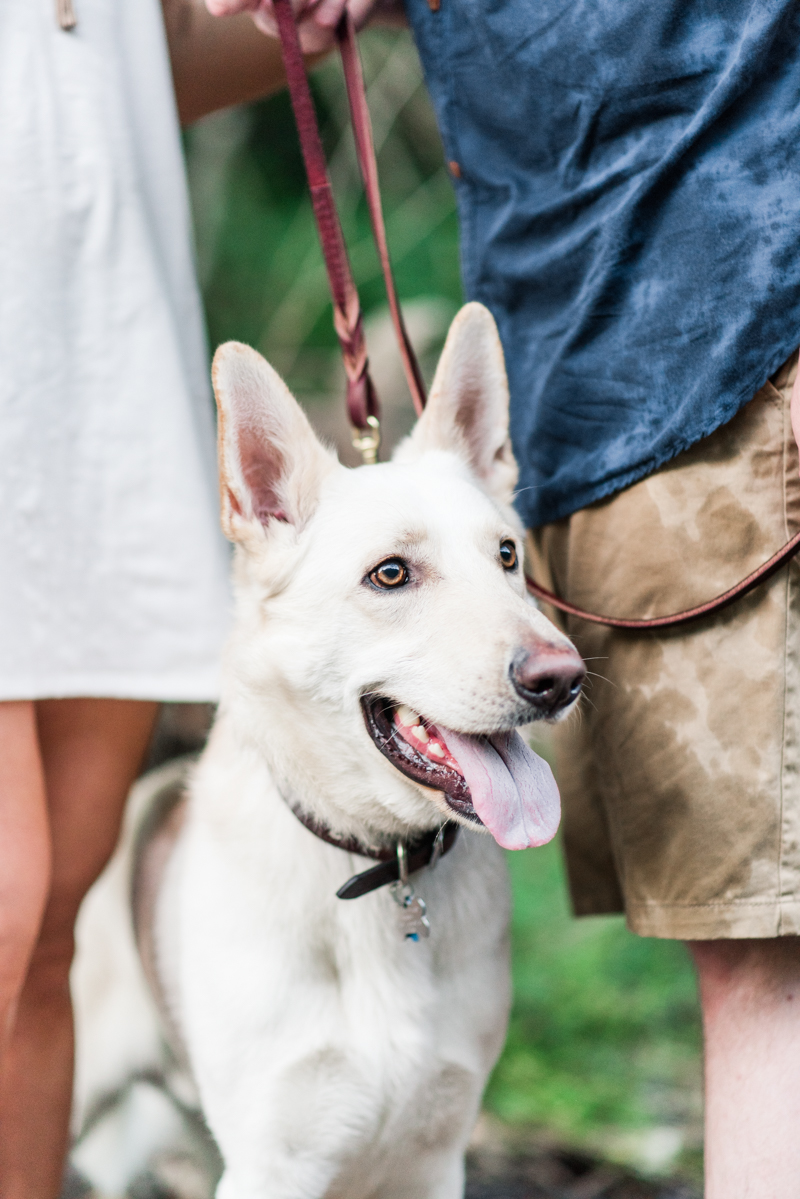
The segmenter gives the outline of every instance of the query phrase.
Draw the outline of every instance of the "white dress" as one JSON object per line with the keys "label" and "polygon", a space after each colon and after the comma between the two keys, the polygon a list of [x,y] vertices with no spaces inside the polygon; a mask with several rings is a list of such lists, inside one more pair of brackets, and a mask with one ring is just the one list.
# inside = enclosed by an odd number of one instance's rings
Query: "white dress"
{"label": "white dress", "polygon": [[54,0],[0,0],[0,699],[84,696],[208,701],[217,694],[218,658],[229,614],[228,553],[219,529],[213,422],[201,309],[195,280],[183,162],[159,0],[74,0],[79,26],[70,33],[57,28]]}

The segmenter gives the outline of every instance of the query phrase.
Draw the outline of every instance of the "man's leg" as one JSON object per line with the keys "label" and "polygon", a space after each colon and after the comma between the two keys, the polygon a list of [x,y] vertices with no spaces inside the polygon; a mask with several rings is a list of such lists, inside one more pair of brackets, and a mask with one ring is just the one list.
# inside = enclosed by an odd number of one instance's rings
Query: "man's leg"
{"label": "man's leg", "polygon": [[689,943],[698,971],[705,1037],[705,1151],[706,1199],[796,1199],[800,1194],[800,937],[785,937],[768,940],[720,940]]}
{"label": "man's leg", "polygon": [[139,768],[148,743],[158,705],[152,703],[93,699],[37,701],[36,718],[39,749],[44,776],[52,851],[52,866],[49,896],[16,1010],[12,1031],[0,1069],[0,1193],[3,1199],[53,1199],[59,1192],[67,1140],[72,1083],[73,1032],[68,973],[73,951],[73,928],[80,902],[114,849],[126,793]]}

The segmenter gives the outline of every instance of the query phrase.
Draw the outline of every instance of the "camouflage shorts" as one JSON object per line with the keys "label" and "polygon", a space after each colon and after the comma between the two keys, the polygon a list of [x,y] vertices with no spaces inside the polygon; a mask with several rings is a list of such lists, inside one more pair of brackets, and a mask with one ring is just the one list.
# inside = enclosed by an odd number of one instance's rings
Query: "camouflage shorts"
{"label": "camouflage shorts", "polygon": [[[564,811],[563,832],[573,904],[577,915],[626,911],[629,926],[638,934],[683,939],[766,937],[800,933],[800,560],[796,559],[771,580],[721,614],[668,634],[624,634],[567,617],[564,624],[593,671],[579,712],[556,730],[556,751]],[[645,480],[610,498],[531,534],[530,547],[534,576],[580,606],[621,616],[651,616],[689,607],[722,592],[764,561],[800,528],[800,476],[788,409],[795,368],[793,359],[727,424]]]}

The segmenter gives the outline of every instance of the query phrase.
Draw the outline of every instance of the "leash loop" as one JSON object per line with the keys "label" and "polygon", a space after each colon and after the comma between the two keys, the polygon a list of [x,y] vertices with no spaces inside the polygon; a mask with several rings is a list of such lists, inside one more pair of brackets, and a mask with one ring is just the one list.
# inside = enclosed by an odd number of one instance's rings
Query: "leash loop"
{"label": "leash loop", "polygon": [[308,181],[312,205],[333,299],[334,325],[340,344],[347,380],[347,406],[353,428],[362,433],[370,429],[369,418],[379,421],[378,399],[368,371],[368,360],[361,309],[335,203],[294,15],[290,0],[274,0],[273,10],[280,38],[289,91]]}
{"label": "leash loop", "polygon": [[[367,465],[376,463],[380,441],[380,419],[378,398],[370,375],[362,312],[333,194],[291,0],[274,0],[273,9],[279,34],[289,90],[308,181],[314,215],[333,300],[333,319],[340,346],[347,379],[346,404],[353,431],[353,443]],[[346,10],[335,30],[344,74],[359,167],[362,176],[373,235],[381,264],[391,317],[395,330],[407,381],[418,416],[425,405],[425,388],[419,364],[405,326],[393,278],[381,202],[375,150],[354,24]]]}
{"label": "leash loop", "polygon": [[421,415],[426,401],[426,390],[419,363],[406,328],[394,281],[385,227],[372,128],[355,28],[351,15],[346,8],[337,28],[337,34],[353,129],[357,158],[362,177],[374,239],[381,264],[388,304],[397,339],[407,383],[417,415]]}

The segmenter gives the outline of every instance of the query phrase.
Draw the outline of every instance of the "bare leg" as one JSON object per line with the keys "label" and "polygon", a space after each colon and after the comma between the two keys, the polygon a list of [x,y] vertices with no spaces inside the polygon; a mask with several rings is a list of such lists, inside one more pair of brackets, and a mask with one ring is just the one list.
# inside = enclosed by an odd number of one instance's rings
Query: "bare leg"
{"label": "bare leg", "polygon": [[42,772],[44,776],[52,849],[52,868],[49,895],[16,1010],[13,1028],[0,1070],[0,1193],[4,1199],[53,1199],[59,1193],[67,1142],[73,1066],[73,1031],[68,979],[73,949],[73,928],[80,902],[112,852],[117,836],[125,797],[142,761],[158,705],[132,701],[72,699],[36,702],[36,719]]}
{"label": "bare leg", "polygon": [[706,1199],[796,1199],[800,1192],[800,938],[786,937],[772,940],[712,941],[690,944],[698,971],[705,1033],[706,1145]]}
{"label": "bare leg", "polygon": [[25,977],[41,921],[49,886],[50,842],[43,773],[40,760],[34,706],[32,702],[0,702],[0,1056],[7,1043],[17,999]]}

